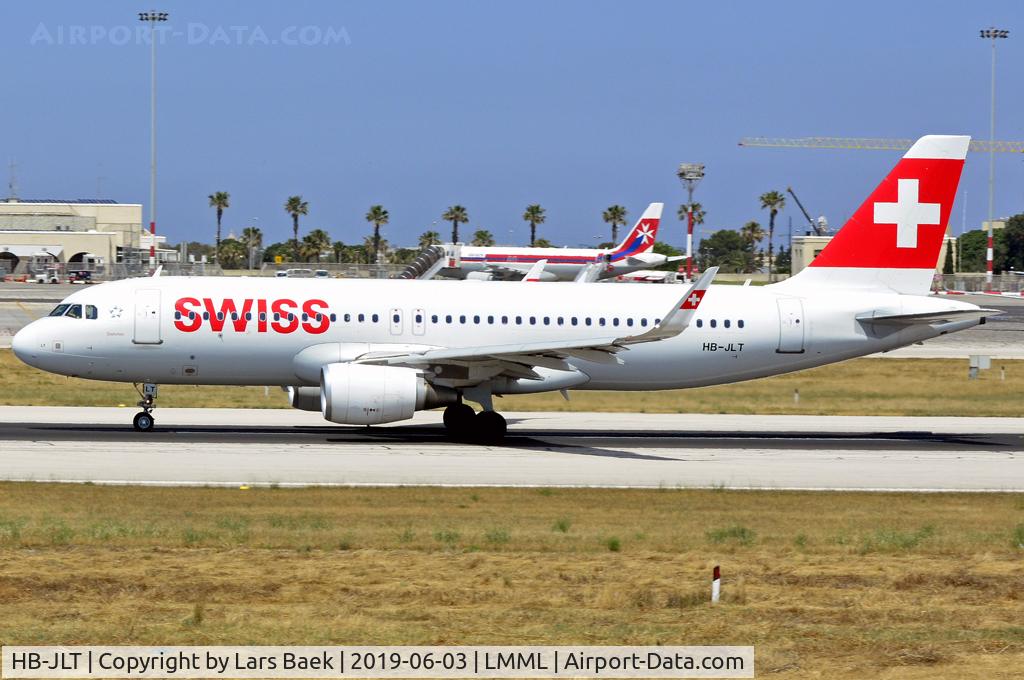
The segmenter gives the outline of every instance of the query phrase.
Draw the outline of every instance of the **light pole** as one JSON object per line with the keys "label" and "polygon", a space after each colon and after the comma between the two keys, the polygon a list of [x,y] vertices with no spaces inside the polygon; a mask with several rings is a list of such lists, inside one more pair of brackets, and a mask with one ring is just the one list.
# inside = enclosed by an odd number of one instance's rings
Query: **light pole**
{"label": "light pole", "polygon": [[169,13],[152,11],[138,13],[139,20],[150,24],[151,61],[151,132],[150,149],[151,153],[150,176],[150,241],[149,269],[151,274],[155,271],[156,263],[155,249],[156,239],[156,174],[157,170],[156,149],[156,35],[155,27],[156,23],[167,21]]}
{"label": "light pole", "polygon": [[687,229],[686,252],[686,271],[685,275],[687,283],[692,280],[692,242],[694,222],[693,209],[693,193],[696,186],[704,176],[705,165],[696,163],[681,163],[677,171],[677,176],[687,189]]}
{"label": "light pole", "polygon": [[1009,31],[991,27],[980,31],[980,37],[991,41],[991,96],[990,143],[993,143],[990,152],[988,218],[987,249],[987,269],[986,278],[987,288],[991,291],[993,274],[993,240],[994,200],[994,147],[995,127],[996,45],[996,40],[1008,38]]}

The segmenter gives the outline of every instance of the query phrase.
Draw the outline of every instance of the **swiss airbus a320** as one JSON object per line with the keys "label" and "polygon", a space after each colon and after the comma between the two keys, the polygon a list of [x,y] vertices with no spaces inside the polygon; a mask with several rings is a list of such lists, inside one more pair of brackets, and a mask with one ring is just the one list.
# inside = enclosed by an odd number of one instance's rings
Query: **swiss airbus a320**
{"label": "swiss airbus a320", "polygon": [[[691,285],[580,283],[539,284],[436,281],[154,277],[111,282],[81,290],[15,335],[12,348],[21,360],[40,369],[68,376],[142,384],[141,411],[133,419],[136,430],[151,430],[158,384],[278,385],[288,389],[293,407],[320,412],[328,422],[369,426],[411,418],[416,410],[444,407],[444,423],[453,438],[495,442],[505,436],[506,422],[494,409],[494,396],[561,390],[663,390],[729,383],[795,371],[893,349],[977,325],[993,312],[971,304],[928,296],[969,142],[966,136],[926,136],[917,141],[807,269],[782,282],[766,286],[711,286],[715,267]],[[479,413],[467,401],[482,405]]]}

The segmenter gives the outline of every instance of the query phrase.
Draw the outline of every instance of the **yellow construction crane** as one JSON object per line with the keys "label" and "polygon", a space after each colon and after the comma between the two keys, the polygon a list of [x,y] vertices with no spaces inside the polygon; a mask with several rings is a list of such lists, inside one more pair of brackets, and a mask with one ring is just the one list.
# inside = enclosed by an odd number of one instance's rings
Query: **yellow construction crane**
{"label": "yellow construction crane", "polygon": [[[774,137],[745,137],[739,142],[739,146],[748,147],[816,148],[835,149],[880,150],[908,150],[916,140],[908,139],[827,137],[780,138]],[[1003,141],[971,140],[968,151],[975,152],[1011,152],[1024,153],[1024,141]]]}

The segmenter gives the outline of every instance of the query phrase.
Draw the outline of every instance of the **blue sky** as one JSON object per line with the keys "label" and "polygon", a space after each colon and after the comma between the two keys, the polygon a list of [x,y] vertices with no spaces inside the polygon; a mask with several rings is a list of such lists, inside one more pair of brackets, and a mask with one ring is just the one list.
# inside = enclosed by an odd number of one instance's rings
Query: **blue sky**
{"label": "blue sky", "polygon": [[[931,132],[988,136],[990,50],[977,31],[992,24],[1012,31],[999,45],[997,138],[1024,140],[1024,7],[1018,2],[505,2],[167,2],[156,8],[170,13],[172,35],[159,45],[159,228],[173,243],[185,238],[212,241],[214,217],[205,197],[218,189],[232,193],[225,228],[259,225],[268,242],[287,239],[291,224],[282,207],[290,194],[301,194],[311,205],[301,229],[323,228],[345,243],[360,242],[370,229],[362,218],[370,204],[383,203],[392,215],[384,235],[394,244],[410,244],[427,228],[449,231],[438,217],[450,203],[468,207],[472,229],[487,228],[503,243],[524,243],[530,230],[520,218],[526,203],[540,202],[549,215],[539,234],[562,246],[606,240],[601,210],[621,202],[635,218],[650,201],[665,201],[671,211],[686,198],[673,172],[680,161],[704,162],[708,172],[696,195],[708,211],[704,232],[768,218],[757,206],[759,193],[792,185],[810,211],[840,226],[900,155],[894,152],[746,149],[736,146],[743,135],[914,137]],[[142,4],[118,2],[4,3],[0,12],[0,57],[5,75],[0,120],[0,160],[16,159],[20,196],[75,198],[102,196],[148,205],[149,123],[149,48],[132,37]],[[996,214],[1024,211],[1024,157],[997,154]],[[987,216],[988,156],[971,154],[962,184],[970,229]],[[793,204],[779,219],[780,236],[805,222]],[[672,218],[664,224],[660,239],[681,246],[683,225]],[[962,200],[958,199],[951,226],[960,233]]]}

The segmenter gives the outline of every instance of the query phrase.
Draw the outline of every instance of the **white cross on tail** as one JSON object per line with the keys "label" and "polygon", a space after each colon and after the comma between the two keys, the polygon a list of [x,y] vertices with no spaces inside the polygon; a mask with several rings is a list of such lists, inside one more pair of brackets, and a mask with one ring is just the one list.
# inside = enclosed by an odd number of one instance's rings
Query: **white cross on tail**
{"label": "white cross on tail", "polygon": [[874,207],[874,224],[895,224],[897,228],[896,248],[916,248],[918,243],[918,226],[923,225],[935,225],[940,223],[940,203],[919,203],[919,179],[898,179],[898,197],[896,203],[887,203],[875,202]]}

